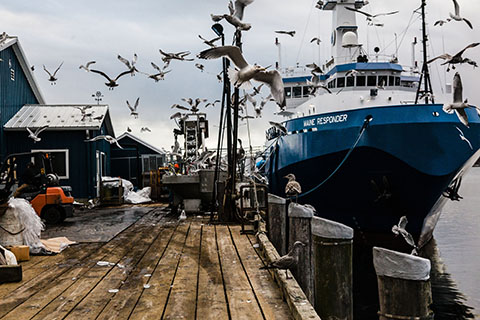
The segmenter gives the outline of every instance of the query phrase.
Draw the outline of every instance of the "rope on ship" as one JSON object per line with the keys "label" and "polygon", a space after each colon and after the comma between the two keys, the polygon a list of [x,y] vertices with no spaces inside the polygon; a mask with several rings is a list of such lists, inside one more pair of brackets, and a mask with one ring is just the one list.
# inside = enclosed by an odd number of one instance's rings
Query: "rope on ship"
{"label": "rope on ship", "polygon": [[[345,156],[338,166],[335,169],[328,177],[316,186],[308,191],[298,195],[299,196],[294,198],[300,198],[309,194],[313,192],[319,188],[334,176],[336,172],[340,169],[349,157],[358,144],[369,124],[373,119],[372,115],[368,115],[364,120],[364,122],[354,143]],[[290,200],[294,197],[289,197]]]}

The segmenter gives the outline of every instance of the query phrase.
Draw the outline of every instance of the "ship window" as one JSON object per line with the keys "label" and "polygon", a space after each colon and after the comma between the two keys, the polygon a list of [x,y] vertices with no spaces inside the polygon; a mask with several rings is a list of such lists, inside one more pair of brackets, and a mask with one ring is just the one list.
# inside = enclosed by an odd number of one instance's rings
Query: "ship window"
{"label": "ship window", "polygon": [[395,86],[400,86],[400,77],[395,77]]}
{"label": "ship window", "polygon": [[312,88],[310,87],[312,86],[304,86],[303,89],[303,97],[308,97]]}
{"label": "ship window", "polygon": [[338,88],[342,88],[345,87],[345,79],[344,77],[341,77],[337,78],[337,86]]}
{"label": "ship window", "polygon": [[395,84],[395,77],[393,76],[389,76],[389,84],[387,85],[391,86],[394,86]]}
{"label": "ship window", "polygon": [[368,76],[367,81],[367,85],[370,86],[376,86],[377,84],[376,79],[377,81],[376,76]]}
{"label": "ship window", "polygon": [[362,87],[366,85],[366,76],[357,76],[356,79],[356,86],[359,87],[361,86]]}
{"label": "ship window", "polygon": [[350,76],[346,78],[346,86],[349,87],[353,87],[355,82],[355,78],[354,76]]}
{"label": "ship window", "polygon": [[285,87],[285,94],[286,98],[291,98],[291,92],[292,94],[291,90],[291,87]]}
{"label": "ship window", "polygon": [[302,96],[302,87],[293,87],[293,96],[294,98],[298,98]]}
{"label": "ship window", "polygon": [[381,86],[386,86],[388,81],[387,76],[379,76],[378,79],[378,85]]}

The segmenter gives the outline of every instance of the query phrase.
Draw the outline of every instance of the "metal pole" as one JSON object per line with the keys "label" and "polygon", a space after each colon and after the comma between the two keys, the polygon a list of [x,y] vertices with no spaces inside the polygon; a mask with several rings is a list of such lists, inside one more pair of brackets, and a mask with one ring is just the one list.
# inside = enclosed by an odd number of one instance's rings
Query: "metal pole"
{"label": "metal pole", "polygon": [[[422,20],[422,26],[423,48],[423,64],[422,71],[424,82],[424,86],[425,104],[429,104],[430,96],[432,103],[434,103],[433,92],[430,78],[429,69],[427,63],[427,47],[428,37],[426,31],[426,18],[425,14],[426,0],[422,0],[421,10]],[[416,96],[415,104],[417,104],[420,95],[422,83],[420,81]]]}

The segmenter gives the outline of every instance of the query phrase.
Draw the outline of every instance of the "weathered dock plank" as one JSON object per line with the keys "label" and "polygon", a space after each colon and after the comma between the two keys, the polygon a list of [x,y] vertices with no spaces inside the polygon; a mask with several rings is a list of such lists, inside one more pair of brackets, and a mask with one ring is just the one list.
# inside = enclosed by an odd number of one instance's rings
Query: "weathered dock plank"
{"label": "weathered dock plank", "polygon": [[192,223],[190,229],[176,273],[176,275],[171,289],[165,311],[163,315],[163,319],[194,319],[195,315],[196,305],[197,283],[201,237],[202,228],[201,223]]}
{"label": "weathered dock plank", "polygon": [[262,311],[255,297],[253,290],[243,269],[239,257],[236,252],[227,226],[216,226],[217,236],[217,241],[220,255],[221,265],[223,272],[224,282],[227,295],[230,312],[232,319],[263,319]]}
{"label": "weathered dock plank", "polygon": [[203,319],[207,320],[212,319],[228,319],[228,313],[223,281],[218,254],[215,233],[215,227],[211,225],[203,225],[202,236],[200,263],[198,286],[198,293],[196,319]]}
{"label": "weathered dock plank", "polygon": [[167,250],[157,266],[156,267],[149,282],[150,288],[143,290],[141,296],[130,317],[130,319],[159,319],[164,311],[172,283],[174,279],[179,260],[181,257],[184,245],[189,231],[190,223],[183,223],[177,227],[177,229],[172,239],[168,245]]}
{"label": "weathered dock plank", "polygon": [[246,235],[240,235],[241,227],[239,226],[231,226],[229,228],[242,264],[245,270],[256,295],[258,301],[266,319],[291,319],[290,312],[286,303],[284,303],[280,289],[272,280],[269,271],[258,269],[264,265]]}

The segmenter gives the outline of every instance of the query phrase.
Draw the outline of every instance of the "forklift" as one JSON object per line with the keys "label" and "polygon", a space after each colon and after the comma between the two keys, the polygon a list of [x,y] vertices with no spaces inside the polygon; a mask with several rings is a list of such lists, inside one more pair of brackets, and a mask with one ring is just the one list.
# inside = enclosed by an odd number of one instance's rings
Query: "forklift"
{"label": "forklift", "polygon": [[65,218],[73,216],[73,207],[74,199],[71,195],[72,189],[70,186],[59,186],[59,176],[54,172],[52,164],[51,154],[44,152],[39,151],[35,152],[18,153],[7,156],[1,166],[0,173],[0,206],[5,205],[10,197],[14,195],[15,190],[14,186],[18,187],[19,179],[18,173],[22,174],[27,168],[28,164],[33,165],[32,169],[35,173],[33,180],[26,188],[22,188],[20,193],[16,197],[25,199],[30,202],[36,213],[49,224],[57,224],[63,221]]}

